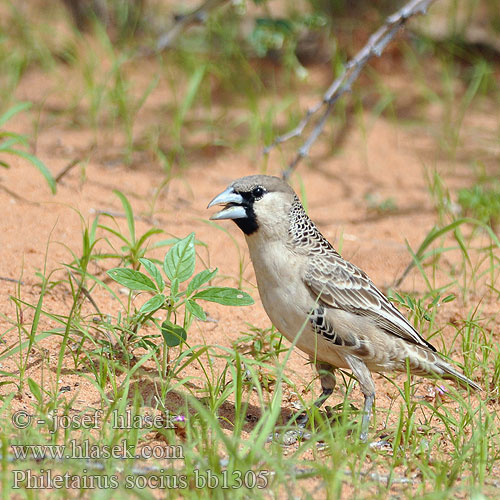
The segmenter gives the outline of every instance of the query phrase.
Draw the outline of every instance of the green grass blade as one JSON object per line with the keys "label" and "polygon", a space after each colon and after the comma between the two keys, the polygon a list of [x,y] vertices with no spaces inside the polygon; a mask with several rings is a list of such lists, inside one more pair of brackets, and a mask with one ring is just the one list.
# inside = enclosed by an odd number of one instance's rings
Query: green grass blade
{"label": "green grass blade", "polygon": [[129,230],[131,246],[135,246],[136,241],[135,238],[135,224],[133,212],[132,208],[128,200],[123,193],[118,190],[113,190],[113,193],[119,197],[124,209],[127,222]]}
{"label": "green grass blade", "polygon": [[33,103],[27,102],[21,102],[9,109],[2,115],[0,117],[0,127],[2,127],[7,122],[14,116],[19,113],[27,110],[31,108],[32,104]]}
{"label": "green grass blade", "polygon": [[10,148],[3,151],[5,152],[16,155],[25,159],[34,165],[40,172],[43,175],[50,187],[52,194],[56,194],[56,184],[55,180],[50,172],[43,162],[35,156],[31,154],[24,151]]}

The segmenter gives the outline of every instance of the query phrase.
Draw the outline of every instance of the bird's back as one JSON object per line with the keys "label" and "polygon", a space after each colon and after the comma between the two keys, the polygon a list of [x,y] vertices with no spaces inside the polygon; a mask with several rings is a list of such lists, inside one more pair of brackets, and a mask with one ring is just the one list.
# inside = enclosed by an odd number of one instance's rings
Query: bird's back
{"label": "bird's back", "polygon": [[[295,197],[288,214],[288,236],[281,247],[278,240],[267,258],[260,256],[252,262],[264,263],[266,270],[255,268],[263,303],[271,318],[280,316],[273,321],[279,330],[292,341],[295,337],[299,322],[301,337],[296,345],[310,355],[313,350],[315,359],[339,367],[347,367],[346,355],[361,359],[371,371],[379,372],[392,371],[406,371],[408,362],[413,373],[420,375],[432,374],[456,379],[475,388],[480,388],[436,354],[436,349],[419,334],[402,314],[376,287],[365,272],[343,259],[304,211],[299,199]],[[259,280],[259,274],[274,275],[274,280],[271,286],[268,276]],[[276,290],[286,290],[284,296]],[[305,286],[306,293],[301,293]]]}

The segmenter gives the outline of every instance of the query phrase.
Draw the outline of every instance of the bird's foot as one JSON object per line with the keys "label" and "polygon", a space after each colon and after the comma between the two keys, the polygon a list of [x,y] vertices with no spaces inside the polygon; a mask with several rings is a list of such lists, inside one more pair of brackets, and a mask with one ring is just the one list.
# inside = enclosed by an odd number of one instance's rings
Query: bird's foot
{"label": "bird's foot", "polygon": [[289,419],[289,423],[296,423],[299,427],[304,428],[307,424],[309,420],[309,418],[306,412],[302,412],[297,414],[292,415]]}
{"label": "bird's foot", "polygon": [[301,413],[292,415],[287,422],[297,426],[284,432],[275,431],[268,437],[267,442],[276,442],[284,446],[290,446],[300,441],[310,439],[311,433],[306,428],[309,419],[306,412],[301,412]]}
{"label": "bird's foot", "polygon": [[392,453],[393,449],[393,445],[391,441],[391,436],[388,434],[378,434],[377,436],[373,436],[374,440],[369,440],[368,443],[370,449],[381,452]]}
{"label": "bird's foot", "polygon": [[310,439],[312,433],[303,427],[299,426],[295,428],[287,430],[286,432],[275,432],[268,437],[267,442],[275,442],[283,446],[290,446],[296,443],[301,441]]}
{"label": "bird's foot", "polygon": [[378,439],[380,440],[373,441],[369,443],[370,448],[374,450],[386,452],[392,451],[392,447],[393,448],[391,444],[388,440],[384,439]]}

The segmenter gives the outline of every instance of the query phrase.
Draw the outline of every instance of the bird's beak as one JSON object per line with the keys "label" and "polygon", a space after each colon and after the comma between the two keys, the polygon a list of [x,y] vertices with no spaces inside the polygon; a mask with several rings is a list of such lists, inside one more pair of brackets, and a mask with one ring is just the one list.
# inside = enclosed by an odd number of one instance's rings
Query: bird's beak
{"label": "bird's beak", "polygon": [[227,189],[218,195],[208,204],[207,208],[217,205],[226,205],[223,209],[210,217],[211,220],[234,219],[246,218],[247,216],[245,209],[242,205],[244,201],[242,196],[234,191],[232,187],[228,187]]}

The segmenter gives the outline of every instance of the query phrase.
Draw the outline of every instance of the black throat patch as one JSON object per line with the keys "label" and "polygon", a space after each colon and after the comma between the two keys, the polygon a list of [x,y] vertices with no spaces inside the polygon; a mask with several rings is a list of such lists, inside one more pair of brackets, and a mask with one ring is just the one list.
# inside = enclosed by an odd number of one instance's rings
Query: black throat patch
{"label": "black throat patch", "polygon": [[245,218],[234,219],[234,221],[243,232],[248,236],[252,234],[257,231],[259,227],[257,221],[256,215],[253,208],[253,203],[251,202],[244,205],[246,216]]}

